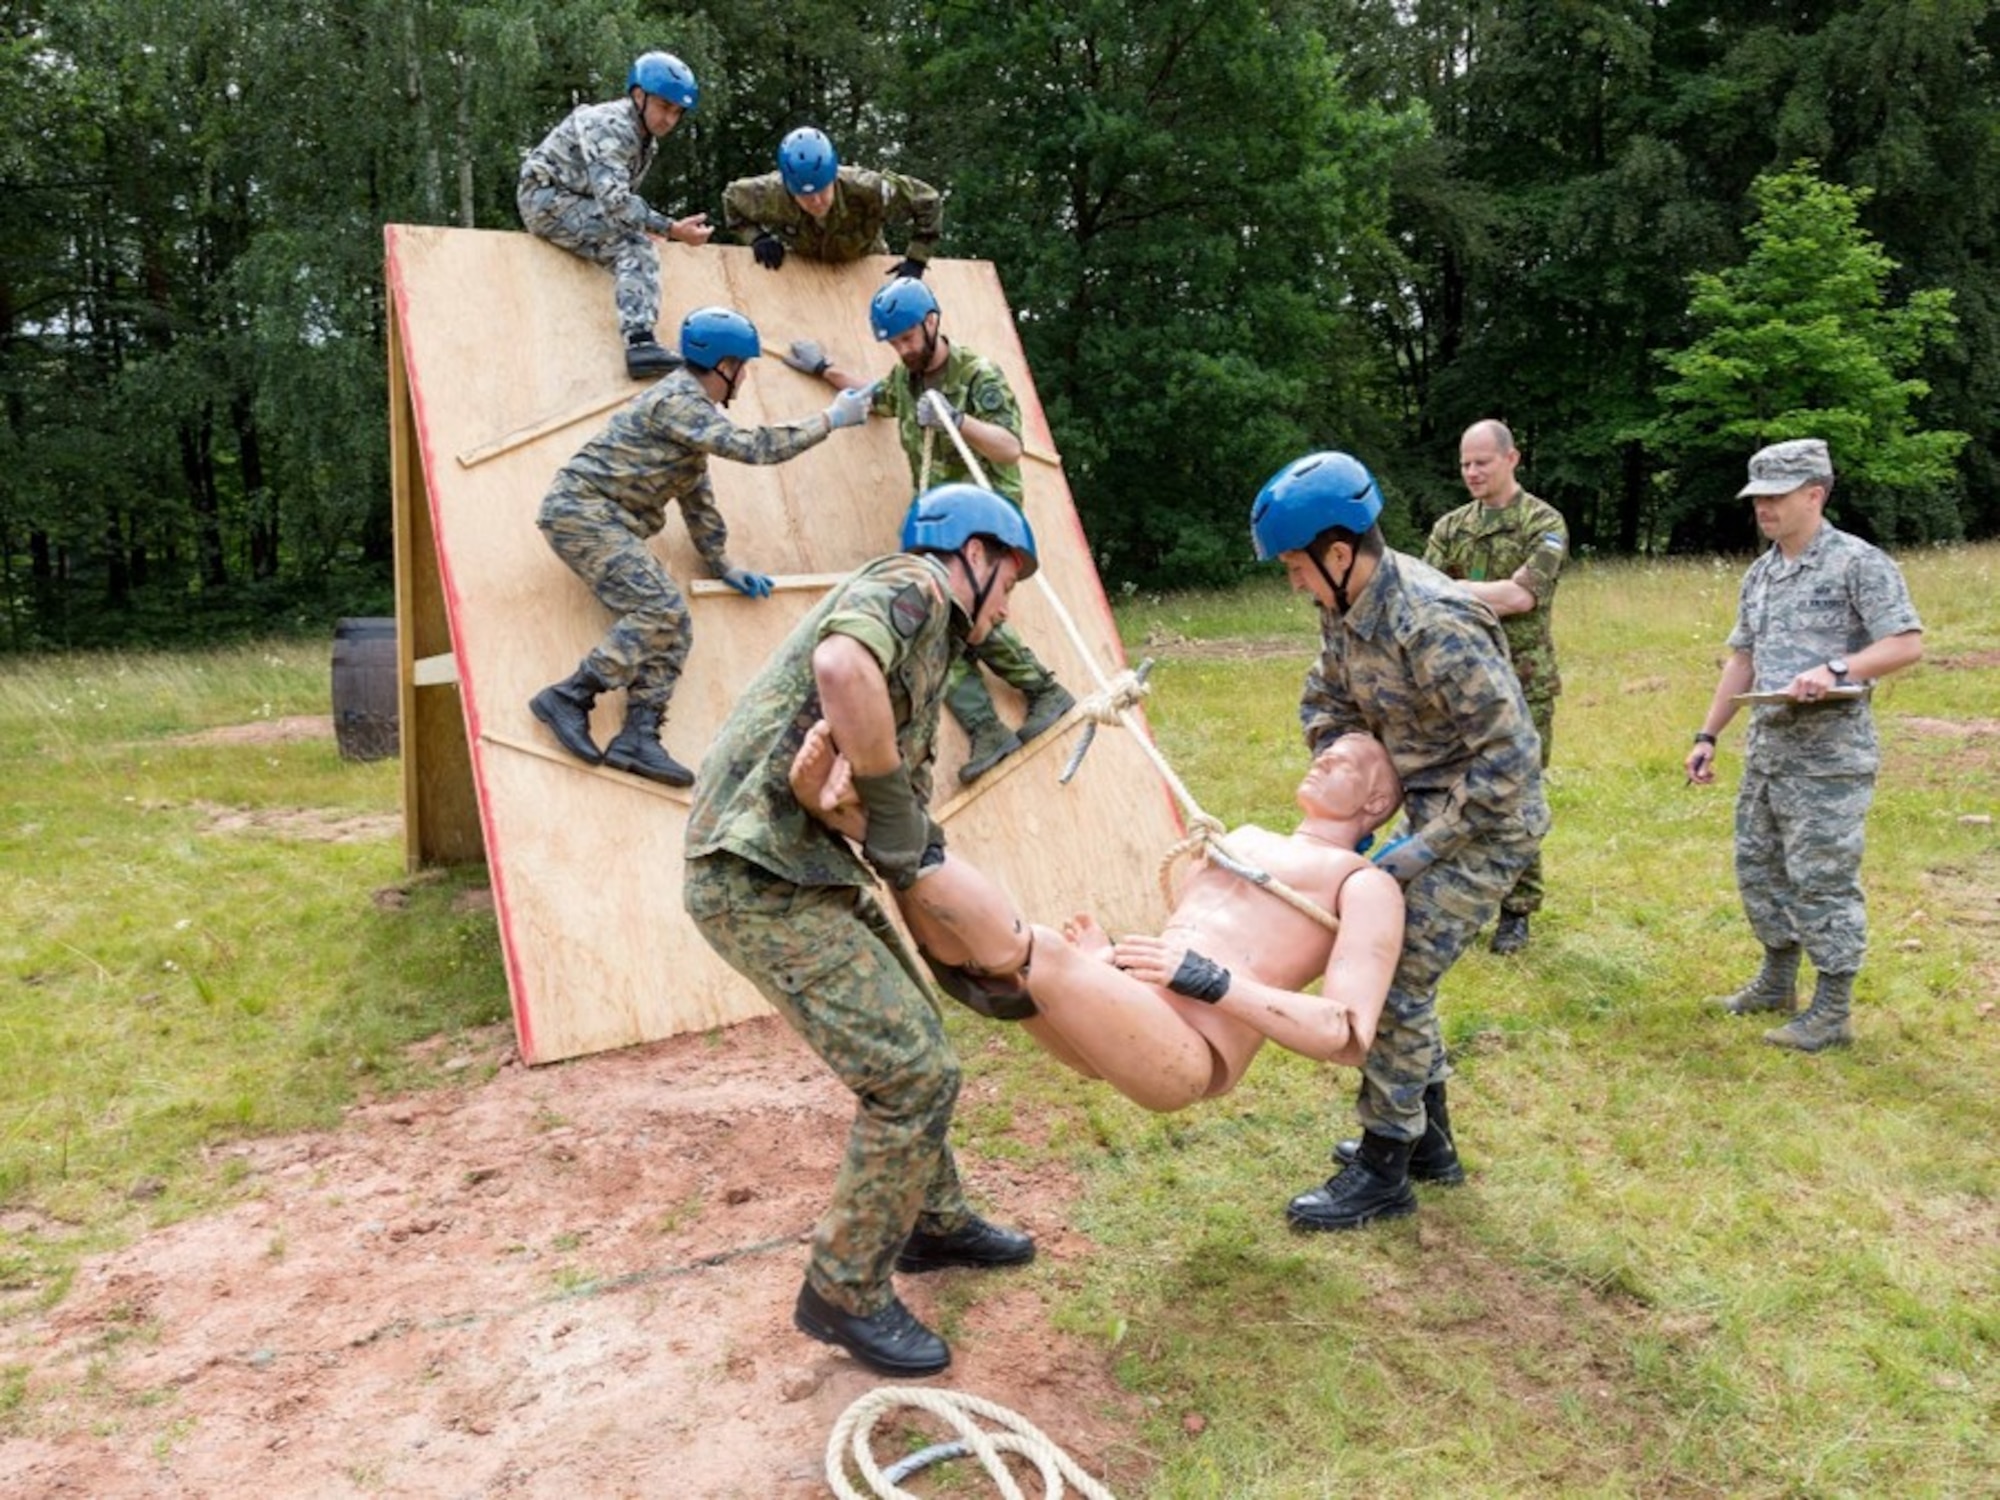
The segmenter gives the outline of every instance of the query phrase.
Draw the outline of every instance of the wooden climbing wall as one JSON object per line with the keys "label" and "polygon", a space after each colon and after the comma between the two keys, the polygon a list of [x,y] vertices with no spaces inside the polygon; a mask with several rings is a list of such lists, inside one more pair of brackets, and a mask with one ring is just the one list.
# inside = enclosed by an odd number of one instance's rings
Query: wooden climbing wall
{"label": "wooden climbing wall", "polygon": [[[552,475],[638,389],[624,377],[607,274],[524,234],[391,225],[386,235],[406,838],[411,867],[485,858],[491,874],[521,1056],[537,1064],[765,1014],[756,992],[712,955],[681,911],[682,839],[689,797],[614,770],[586,767],[561,752],[526,708],[532,694],[571,671],[608,623],[601,606],[545,545],[534,519]],[[676,757],[697,766],[735,694],[834,578],[895,547],[913,485],[892,425],[876,420],[778,466],[710,465],[734,561],[779,580],[771,599],[750,601],[706,580],[675,508],[653,545],[690,595],[694,642],[665,736]],[[1156,863],[1181,832],[1177,809],[1150,761],[1123,730],[1104,730],[1070,787],[1057,780],[1077,728],[1047,735],[968,791],[957,791],[964,738],[948,726],[941,749],[938,814],[956,848],[1000,879],[1031,918],[1051,922],[1088,907],[1115,929],[1157,924]],[[1056,607],[1033,580],[1015,591],[1013,621],[1080,698],[1125,661],[998,279],[989,262],[938,261],[929,274],[948,333],[1004,367],[1024,408],[1026,504]],[[773,275],[741,248],[663,246],[663,343],[695,306],[732,305],[757,323],[768,356],[754,363],[728,413],[741,426],[789,419],[825,407],[829,390],[774,358],[792,338],[815,337],[848,368],[886,370],[894,360],[868,333],[867,307],[888,260],[832,268],[794,259]],[[624,695],[601,698],[593,728],[601,743],[617,731]],[[1004,716],[1019,719],[1019,697],[993,683]]]}

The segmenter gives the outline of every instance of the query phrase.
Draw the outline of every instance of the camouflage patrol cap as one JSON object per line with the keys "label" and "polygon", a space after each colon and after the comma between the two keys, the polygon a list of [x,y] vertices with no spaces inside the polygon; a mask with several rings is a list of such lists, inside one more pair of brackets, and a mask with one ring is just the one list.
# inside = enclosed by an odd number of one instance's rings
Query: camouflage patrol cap
{"label": "camouflage patrol cap", "polygon": [[1826,442],[1815,438],[1784,441],[1761,449],[1748,462],[1749,483],[1738,493],[1738,498],[1784,494],[1814,481],[1831,479],[1833,471]]}

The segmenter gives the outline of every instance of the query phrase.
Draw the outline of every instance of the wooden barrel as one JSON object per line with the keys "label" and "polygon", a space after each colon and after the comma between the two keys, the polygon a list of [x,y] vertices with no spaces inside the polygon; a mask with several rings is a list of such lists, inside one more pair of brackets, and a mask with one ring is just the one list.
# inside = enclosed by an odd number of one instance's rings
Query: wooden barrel
{"label": "wooden barrel", "polygon": [[399,710],[396,621],[394,617],[352,617],[338,620],[332,656],[332,700],[334,725],[339,752],[344,759],[368,761],[397,757],[399,750]]}

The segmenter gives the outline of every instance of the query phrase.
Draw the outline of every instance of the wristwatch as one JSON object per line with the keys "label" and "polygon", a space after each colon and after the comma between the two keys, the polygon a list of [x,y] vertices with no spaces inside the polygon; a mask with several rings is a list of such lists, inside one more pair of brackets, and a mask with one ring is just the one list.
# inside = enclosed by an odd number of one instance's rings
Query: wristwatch
{"label": "wristwatch", "polygon": [[1694,742],[1714,747],[1717,743],[1717,735],[1704,730],[1697,730],[1694,735]]}
{"label": "wristwatch", "polygon": [[1849,670],[1847,661],[1841,657],[1836,657],[1828,660],[1825,664],[1837,682],[1846,678]]}

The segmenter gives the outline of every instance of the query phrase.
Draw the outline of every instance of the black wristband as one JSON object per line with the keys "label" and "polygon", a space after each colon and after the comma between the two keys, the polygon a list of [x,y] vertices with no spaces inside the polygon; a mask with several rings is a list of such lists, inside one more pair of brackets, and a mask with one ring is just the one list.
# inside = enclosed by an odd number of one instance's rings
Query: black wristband
{"label": "black wristband", "polygon": [[1695,732],[1694,737],[1695,743],[1711,746],[1717,745],[1717,736],[1704,730]]}
{"label": "black wristband", "polygon": [[1174,992],[1211,1005],[1223,998],[1228,991],[1232,977],[1229,969],[1189,949],[1166,987]]}

